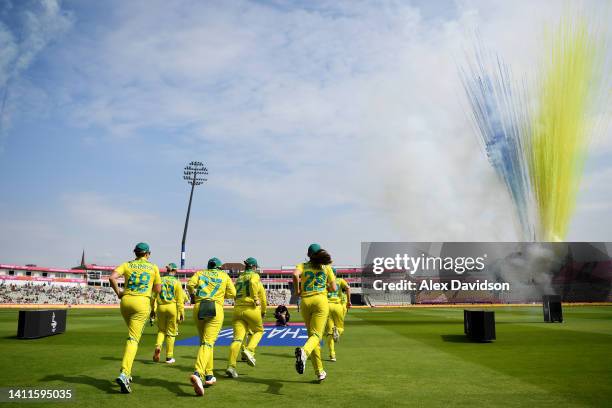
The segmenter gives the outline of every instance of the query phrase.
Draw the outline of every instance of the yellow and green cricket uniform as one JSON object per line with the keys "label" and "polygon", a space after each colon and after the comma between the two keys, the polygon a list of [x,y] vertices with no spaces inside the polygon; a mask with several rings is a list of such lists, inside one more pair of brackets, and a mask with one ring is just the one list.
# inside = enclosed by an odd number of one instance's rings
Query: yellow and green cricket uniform
{"label": "yellow and green cricket uniform", "polygon": [[344,330],[344,319],[347,312],[347,305],[348,301],[347,296],[347,291],[349,288],[349,286],[345,279],[341,278],[337,278],[336,283],[340,299],[340,303],[342,307],[342,315],[341,326],[337,325],[340,331],[341,335]]}
{"label": "yellow and green cricket uniform", "polygon": [[335,357],[335,342],[333,339],[333,328],[335,327],[340,335],[342,335],[344,328],[344,317],[345,313],[342,304],[342,287],[346,288],[346,281],[341,278],[337,278],[336,281],[337,290],[334,292],[328,291],[327,295],[329,306],[329,313],[327,321],[326,332],[327,343],[329,347],[331,357]]}
{"label": "yellow and green cricket uniform", "polygon": [[341,306],[342,304],[343,310],[343,314],[345,318],[348,309],[347,305],[348,301],[347,296],[347,291],[349,287],[348,283],[344,280],[344,279],[340,278],[336,280],[337,286],[339,286],[340,292]]}
{"label": "yellow and green cricket uniform", "polygon": [[164,276],[161,280],[161,292],[156,296],[156,300],[153,304],[153,310],[155,310],[158,329],[156,344],[156,348],[161,348],[165,339],[166,345],[166,357],[168,359],[173,357],[175,339],[178,334],[179,315],[184,315],[184,308],[185,296],[179,279],[174,276]]}
{"label": "yellow and green cricket uniform", "polygon": [[300,272],[301,304],[300,310],[309,336],[303,348],[307,356],[309,356],[313,364],[314,369],[317,374],[323,371],[323,366],[321,358],[320,341],[322,340],[329,312],[329,307],[327,297],[327,284],[335,281],[335,276],[330,265],[316,266],[308,262],[296,265],[296,270]]}
{"label": "yellow and green cricket uniform", "polygon": [[131,375],[131,371],[134,359],[137,352],[139,342],[146,322],[150,314],[151,308],[151,298],[153,285],[161,284],[161,280],[158,267],[154,264],[149,262],[146,258],[141,258],[124,263],[119,266],[115,270],[119,275],[124,277],[124,289],[120,304],[121,313],[125,322],[128,327],[128,336],[125,347],[121,366],[121,370],[129,376]]}
{"label": "yellow and green cricket uniform", "polygon": [[[267,309],[267,301],[265,289],[263,285],[263,283],[260,287],[259,300],[260,298],[262,314],[265,314]],[[247,332],[242,343],[240,348],[241,352],[245,349],[250,339],[250,337],[253,333],[251,329],[247,329]],[[263,321],[263,317],[262,315],[262,319]]]}
{"label": "yellow and green cricket uniform", "polygon": [[236,294],[236,290],[230,278],[224,271],[217,269],[208,269],[196,272],[190,279],[187,285],[190,294],[195,297],[194,316],[195,323],[200,337],[200,345],[195,365],[195,370],[202,376],[207,374],[212,375],[212,366],[213,350],[214,344],[222,327],[224,316],[223,303],[226,298],[234,298]]}
{"label": "yellow and green cricket uniform", "polygon": [[[263,285],[263,283],[260,287],[259,298],[261,303],[262,317],[262,322],[263,320],[263,315],[265,315],[267,308],[267,299],[265,289]],[[247,347],[245,347],[248,343],[253,332],[251,329],[247,329],[247,332],[242,343],[241,347],[241,351],[242,351]]]}
{"label": "yellow and green cricket uniform", "polygon": [[[254,355],[255,350],[263,335],[263,327],[262,310],[264,314],[268,303],[267,302],[264,288],[261,282],[259,274],[254,271],[247,270],[239,276],[235,283],[236,293],[233,320],[233,341],[230,348],[230,352],[227,366],[236,367],[236,361],[242,344],[243,346],[248,332],[251,336],[244,348]],[[255,305],[258,300],[260,305]]]}

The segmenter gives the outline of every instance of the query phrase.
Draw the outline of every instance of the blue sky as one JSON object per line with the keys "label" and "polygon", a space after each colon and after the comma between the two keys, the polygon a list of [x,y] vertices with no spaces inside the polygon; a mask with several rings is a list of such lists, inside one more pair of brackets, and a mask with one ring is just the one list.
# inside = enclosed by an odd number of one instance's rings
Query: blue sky
{"label": "blue sky", "polygon": [[[331,2],[205,1],[97,1],[4,1],[0,7],[0,91],[7,94],[0,125],[0,262],[72,267],[84,248],[91,263],[114,264],[130,257],[134,242],[149,241],[156,263],[177,262],[189,188],[182,178],[182,167],[190,160],[205,161],[210,171],[209,181],[196,191],[188,239],[188,266],[200,266],[212,255],[231,262],[254,256],[268,268],[301,261],[308,243],[315,241],[328,248],[339,265],[359,263],[360,241],[411,240],[515,240],[516,232],[508,199],[481,152],[462,101],[456,65],[467,35],[474,26],[518,70],[528,71],[541,51],[542,24],[555,22],[564,9],[560,2],[423,1]],[[609,130],[595,140],[568,240],[611,241],[612,230],[612,143]],[[583,2],[581,7],[591,12],[597,2]],[[598,114],[609,119],[609,106]]]}

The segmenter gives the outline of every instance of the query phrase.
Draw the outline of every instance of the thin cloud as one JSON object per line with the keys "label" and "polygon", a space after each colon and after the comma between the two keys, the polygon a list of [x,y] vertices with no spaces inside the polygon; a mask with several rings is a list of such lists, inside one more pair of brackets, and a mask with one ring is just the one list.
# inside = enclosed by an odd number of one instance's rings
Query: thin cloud
{"label": "thin cloud", "polygon": [[86,227],[98,229],[109,229],[118,232],[121,230],[130,231],[131,234],[138,232],[144,233],[150,231],[154,225],[159,225],[161,220],[157,215],[148,213],[138,209],[143,203],[133,202],[130,208],[117,203],[125,200],[119,200],[107,197],[98,193],[84,192],[86,193],[77,193],[64,197],[64,204],[70,217],[76,222]]}
{"label": "thin cloud", "polygon": [[11,109],[11,104],[18,103],[20,92],[11,95],[12,86],[19,88],[20,76],[28,69],[38,55],[53,41],[69,30],[72,24],[72,16],[61,9],[59,0],[32,0],[28,1],[5,1],[0,8],[0,152],[3,147],[3,141],[10,118],[9,112],[13,112],[17,109]]}

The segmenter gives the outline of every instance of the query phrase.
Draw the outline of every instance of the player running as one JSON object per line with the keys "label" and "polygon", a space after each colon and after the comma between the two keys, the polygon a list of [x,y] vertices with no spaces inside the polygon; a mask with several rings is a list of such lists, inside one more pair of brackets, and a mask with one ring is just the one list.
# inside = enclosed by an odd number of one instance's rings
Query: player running
{"label": "player running", "polygon": [[[195,365],[195,370],[190,379],[196,394],[200,396],[204,396],[204,389],[202,377],[206,377],[206,371],[208,367],[212,368],[213,348],[223,323],[224,316],[223,303],[226,298],[235,298],[236,290],[227,273],[221,270],[222,262],[217,258],[211,258],[208,262],[207,269],[198,271],[192,276],[187,285],[194,308],[194,318],[200,339],[200,345]],[[211,371],[209,383],[213,383]]]}
{"label": "player running", "polygon": [[[346,281],[341,278],[336,278],[337,291],[328,291],[327,295],[329,304],[329,312],[326,329],[326,339],[330,353],[330,361],[335,362],[336,360],[335,345],[339,340],[344,331],[344,319],[346,312],[345,306],[342,303],[342,297],[347,298],[345,292],[348,293],[350,299],[350,289]],[[336,273],[335,267],[331,269]]]}
{"label": "player running", "polygon": [[344,317],[345,317],[348,311],[352,306],[352,304],[350,298],[351,293],[350,289],[350,285],[343,279],[340,280],[345,283],[343,284],[345,285],[341,285],[340,295],[341,299],[341,303],[343,307],[343,313]]}
{"label": "player running", "polygon": [[[244,352],[247,346],[250,341],[251,336],[253,335],[253,331],[251,329],[247,329],[247,333],[242,343],[240,348],[241,356],[241,361],[246,362],[248,360],[246,355]],[[262,322],[265,315],[267,308],[267,301],[265,288],[262,283],[259,288],[259,298],[260,300],[264,299],[266,301],[262,303],[261,307],[262,309]]]}
{"label": "player running", "polygon": [[238,278],[235,283],[236,290],[236,294],[233,318],[233,341],[231,345],[226,373],[228,377],[237,378],[236,363],[238,355],[241,350],[241,345],[245,343],[246,339],[247,331],[252,332],[247,343],[241,353],[246,357],[247,364],[253,367],[256,365],[255,350],[263,335],[263,317],[266,311],[267,303],[266,295],[257,270],[258,265],[256,259],[250,257],[244,261],[245,266],[245,270]]}
{"label": "player running", "polygon": [[153,361],[159,362],[162,346],[165,339],[166,345],[166,363],[171,364],[175,362],[173,355],[175,339],[178,334],[178,324],[184,320],[184,306],[185,296],[180,282],[176,276],[177,266],[173,263],[169,263],[166,268],[168,274],[161,279],[162,285],[160,294],[153,297],[157,299],[153,304],[153,309],[151,312],[151,318],[157,320],[158,329]]}
{"label": "player running", "polygon": [[326,373],[323,369],[320,346],[329,313],[329,307],[327,297],[327,291],[336,292],[335,275],[330,265],[332,261],[331,256],[317,244],[311,244],[308,249],[307,254],[309,258],[309,262],[297,264],[293,277],[293,287],[297,289],[297,295],[302,298],[301,311],[308,333],[308,339],[303,347],[295,349],[296,362],[295,366],[298,373],[303,375],[305,368],[305,362],[307,358],[311,359],[319,383],[326,378]]}
{"label": "player running", "polygon": [[[152,292],[159,293],[161,289],[161,279],[157,265],[150,263],[148,259],[151,253],[149,245],[141,242],[137,244],[134,250],[136,259],[122,264],[113,271],[109,278],[110,286],[121,300],[120,305],[121,314],[128,328],[128,336],[125,347],[119,377],[115,380],[121,388],[121,393],[131,393],[131,373],[133,362],[138,349],[139,341],[148,317],[149,317],[153,301]],[[124,289],[120,291],[117,280],[122,275],[124,279]]]}

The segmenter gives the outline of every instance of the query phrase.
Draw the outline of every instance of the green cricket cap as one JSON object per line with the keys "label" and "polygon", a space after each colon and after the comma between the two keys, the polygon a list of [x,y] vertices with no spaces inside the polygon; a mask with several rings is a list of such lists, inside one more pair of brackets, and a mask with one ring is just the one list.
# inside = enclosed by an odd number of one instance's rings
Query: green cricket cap
{"label": "green cricket cap", "polygon": [[307,255],[310,256],[317,253],[318,252],[322,249],[320,245],[316,243],[312,243],[308,248]]}
{"label": "green cricket cap", "polygon": [[169,270],[177,270],[177,265],[174,263],[170,263],[165,267]]}
{"label": "green cricket cap", "polygon": [[220,268],[223,264],[221,260],[216,257],[212,257],[214,258],[209,259],[208,264],[208,268],[211,269]]}
{"label": "green cricket cap", "polygon": [[257,260],[251,256],[244,261],[244,264],[248,266],[252,266],[257,267],[258,265]]}
{"label": "green cricket cap", "polygon": [[147,253],[145,252],[150,252],[150,248],[148,244],[143,242],[141,242],[137,244],[134,249],[134,252],[142,252]]}

